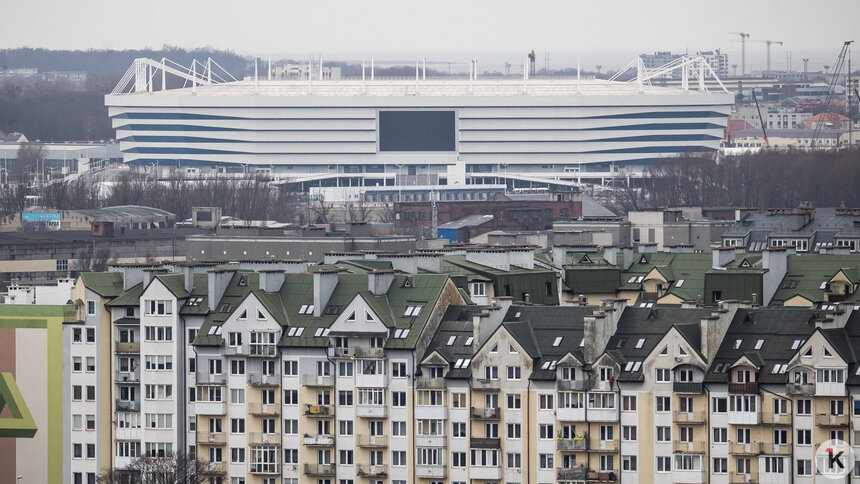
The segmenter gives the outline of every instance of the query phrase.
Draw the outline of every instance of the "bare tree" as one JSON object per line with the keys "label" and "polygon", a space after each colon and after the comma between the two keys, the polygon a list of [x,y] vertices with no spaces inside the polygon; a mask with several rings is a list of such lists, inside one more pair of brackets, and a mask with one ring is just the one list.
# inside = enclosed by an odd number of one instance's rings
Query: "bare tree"
{"label": "bare tree", "polygon": [[326,201],[325,195],[321,192],[309,198],[309,206],[310,210],[315,217],[314,218],[315,223],[328,224],[330,223],[330,219],[334,206],[333,202]]}
{"label": "bare tree", "polygon": [[168,454],[164,456],[145,456],[139,457],[130,463],[128,467],[121,469],[104,469],[97,478],[98,484],[117,484],[121,483],[140,484],[203,484],[208,482],[210,476],[215,474],[210,473],[210,465],[199,459],[183,454]]}
{"label": "bare tree", "polygon": [[369,216],[372,210],[366,199],[365,195],[362,191],[355,199],[348,200],[345,204],[346,214],[350,223],[362,223],[369,222]]}

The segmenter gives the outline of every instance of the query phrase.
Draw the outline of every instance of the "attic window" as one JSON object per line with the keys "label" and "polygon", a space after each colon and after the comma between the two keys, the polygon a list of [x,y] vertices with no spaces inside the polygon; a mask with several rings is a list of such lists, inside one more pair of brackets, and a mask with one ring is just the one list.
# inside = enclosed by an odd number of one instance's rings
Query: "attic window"
{"label": "attic window", "polygon": [[758,339],[756,343],[754,348],[757,350],[761,349],[764,342],[764,340],[762,339]]}
{"label": "attic window", "polygon": [[456,336],[454,335],[455,336],[450,336],[448,340],[446,345],[448,346],[452,346],[455,342],[456,340]]}
{"label": "attic window", "polygon": [[648,262],[647,257],[643,255],[640,259],[639,262],[641,264],[647,264]]}
{"label": "attic window", "polygon": [[636,280],[636,276],[632,276],[627,282],[628,283],[635,283]]}
{"label": "attic window", "polygon": [[376,320],[373,316],[369,311],[366,311],[366,322],[375,322]]}
{"label": "attic window", "polygon": [[247,319],[247,310],[243,310],[243,311],[238,317],[238,319],[243,320]]}
{"label": "attic window", "polygon": [[424,306],[418,305],[416,306],[408,306],[403,315],[403,317],[414,317],[418,316],[418,315],[423,307]]}
{"label": "attic window", "polygon": [[783,374],[787,371],[788,365],[786,364],[775,364],[772,370],[772,374]]}
{"label": "attic window", "polygon": [[342,306],[338,305],[329,305],[325,308],[324,313],[326,315],[335,315],[339,314],[342,309]]}
{"label": "attic window", "polygon": [[515,319],[519,319],[521,315],[521,312],[518,311],[515,315]]}
{"label": "attic window", "polygon": [[733,349],[739,349],[741,345],[743,340],[741,339],[737,339],[734,344]]}
{"label": "attic window", "polygon": [[561,343],[563,339],[563,337],[556,337],[553,343],[553,347],[558,347]]}
{"label": "attic window", "polygon": [[634,371],[635,372],[640,370],[642,362],[641,361],[637,361],[636,363],[635,361],[632,371]]}
{"label": "attic window", "polygon": [[582,263],[592,263],[592,261],[588,256],[586,253],[580,260],[579,262]]}
{"label": "attic window", "polygon": [[741,268],[750,268],[751,266],[750,262],[746,259],[743,259],[743,260],[740,265]]}
{"label": "attic window", "polygon": [[208,333],[210,335],[220,335],[222,332],[222,327],[220,326],[215,326],[211,327]]}
{"label": "attic window", "polygon": [[395,339],[406,339],[410,331],[410,329],[399,329],[395,331]]}
{"label": "attic window", "polygon": [[683,285],[685,281],[684,279],[681,279],[676,282],[675,287],[679,288]]}
{"label": "attic window", "polygon": [[812,352],[812,348],[810,347],[809,347],[806,352],[801,356],[804,357],[811,357],[813,356]]}
{"label": "attic window", "polygon": [[288,332],[288,336],[293,337],[298,337],[302,335],[304,330],[304,327],[292,327]]}
{"label": "attic window", "polygon": [[316,337],[321,337],[323,332],[324,328],[317,328],[314,335]]}
{"label": "attic window", "polygon": [[553,360],[550,365],[549,369],[551,370],[555,370],[557,365],[557,360]]}
{"label": "attic window", "polygon": [[238,283],[239,286],[247,286],[247,280],[245,276],[241,276]]}
{"label": "attic window", "polygon": [[257,314],[257,319],[260,320],[265,320],[267,319],[265,315],[263,314],[261,310],[258,309]]}
{"label": "attic window", "polygon": [[833,356],[829,350],[825,347],[823,347],[823,356],[826,357],[831,357]]}
{"label": "attic window", "polygon": [[187,300],[186,305],[189,306],[198,306],[202,303],[203,299],[203,297],[192,297]]}
{"label": "attic window", "polygon": [[464,346],[471,346],[473,341],[473,337],[471,336],[469,336],[466,340],[464,344]]}
{"label": "attic window", "polygon": [[235,310],[236,306],[235,304],[226,303],[222,303],[219,307],[218,312],[223,313],[229,313]]}
{"label": "attic window", "polygon": [[412,286],[410,279],[411,278],[406,278],[403,283],[402,287],[407,288],[411,288]]}
{"label": "attic window", "polygon": [[678,347],[678,355],[681,356],[688,356],[688,354],[686,350],[680,345]]}
{"label": "attic window", "polygon": [[547,361],[546,362],[545,361],[541,367],[542,370],[546,370],[549,369],[550,363],[551,362]]}
{"label": "attic window", "polygon": [[858,366],[855,372],[855,375],[860,375],[860,366]]}
{"label": "attic window", "polygon": [[584,341],[585,341],[584,337],[580,342],[579,347],[584,347],[585,345]]}
{"label": "attic window", "polygon": [[667,356],[668,354],[668,345],[667,345],[659,352],[658,356]]}
{"label": "attic window", "polygon": [[467,358],[468,359],[458,359],[455,364],[455,368],[468,368],[468,366],[471,360]]}
{"label": "attic window", "polygon": [[798,284],[798,280],[794,279],[786,279],[783,283],[781,288],[784,289],[792,289],[796,288]]}
{"label": "attic window", "polygon": [[621,338],[617,341],[616,348],[617,349],[621,349],[626,341],[626,339],[625,338]]}
{"label": "attic window", "polygon": [[796,350],[798,349],[800,345],[802,340],[794,340],[791,347],[792,350]]}
{"label": "attic window", "polygon": [[629,361],[625,366],[624,371],[627,372],[631,371],[633,367],[634,363],[635,362]]}
{"label": "attic window", "polygon": [[514,345],[509,345],[509,353],[512,354],[518,354],[518,351],[512,346]]}
{"label": "attic window", "polygon": [[301,315],[306,315],[313,314],[314,309],[314,305],[302,305],[299,310],[298,314]]}
{"label": "attic window", "polygon": [[637,342],[635,347],[636,349],[640,349],[643,347],[646,340],[645,338],[640,338]]}
{"label": "attic window", "polygon": [[356,313],[354,310],[346,319],[346,321],[351,322],[357,321],[356,320]]}
{"label": "attic window", "polygon": [[823,281],[825,282],[822,282],[819,288],[821,290],[825,290],[827,285],[827,281]]}
{"label": "attic window", "polygon": [[637,277],[636,281],[637,283],[641,283],[643,281],[644,277],[645,276],[641,276]]}
{"label": "attic window", "polygon": [[498,343],[497,343],[490,349],[490,353],[498,353]]}

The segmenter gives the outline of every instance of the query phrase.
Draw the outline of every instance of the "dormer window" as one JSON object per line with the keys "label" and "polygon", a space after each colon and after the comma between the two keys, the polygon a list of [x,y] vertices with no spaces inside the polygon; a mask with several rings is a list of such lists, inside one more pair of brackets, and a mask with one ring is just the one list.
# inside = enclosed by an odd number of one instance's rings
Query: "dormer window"
{"label": "dormer window", "polygon": [[431,367],[429,368],[428,369],[428,376],[431,378],[442,378],[444,372],[442,367]]}
{"label": "dormer window", "polygon": [[561,379],[564,380],[575,380],[576,371],[576,367],[568,367],[566,366],[561,368]]}
{"label": "dormer window", "polygon": [[601,367],[599,373],[601,382],[606,382],[610,380],[610,379],[614,379],[614,369],[611,367]]}
{"label": "dormer window", "polygon": [[751,374],[750,370],[735,370],[735,379],[736,383],[751,383]]}

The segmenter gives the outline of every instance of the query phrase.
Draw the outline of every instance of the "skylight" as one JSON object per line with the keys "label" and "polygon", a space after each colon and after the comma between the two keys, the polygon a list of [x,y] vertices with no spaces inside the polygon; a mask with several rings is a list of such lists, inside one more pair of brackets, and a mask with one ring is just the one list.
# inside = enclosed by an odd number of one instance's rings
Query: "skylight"
{"label": "skylight", "polygon": [[791,347],[792,350],[797,350],[799,347],[801,343],[801,340],[794,340]]}
{"label": "skylight", "polygon": [[625,366],[625,367],[624,371],[627,371],[628,372],[632,370],[634,363],[635,362],[629,361]]}
{"label": "skylight", "polygon": [[585,340],[584,338],[580,341],[579,347],[584,347],[585,343],[584,344]]}
{"label": "skylight", "polygon": [[403,317],[417,317],[423,307],[422,305],[417,305],[415,306],[408,306],[405,311],[403,315]]}
{"label": "skylight", "polygon": [[642,362],[640,361],[638,361],[634,364],[632,372],[633,371],[639,371],[641,367]]}
{"label": "skylight", "polygon": [[636,276],[633,276],[626,282],[631,283],[635,283],[636,279]]}
{"label": "skylight", "polygon": [[316,337],[321,337],[323,332],[323,329],[325,328],[317,328],[314,335]]}
{"label": "skylight", "polygon": [[314,309],[314,305],[302,305],[299,310],[298,314],[301,315],[313,314]]}
{"label": "skylight", "polygon": [[473,337],[471,336],[469,336],[466,340],[464,344],[464,346],[471,346],[473,341]]}
{"label": "skylight", "polygon": [[[394,334],[394,338],[397,339],[405,339],[408,335],[410,331],[409,329],[396,329]],[[457,338],[454,336],[452,336],[452,338]],[[450,341],[448,345],[452,344]]]}
{"label": "skylight", "polygon": [[756,341],[755,348],[757,350],[761,349],[764,342],[763,338]]}
{"label": "skylight", "polygon": [[638,340],[635,347],[636,349],[640,349],[643,347],[646,340],[645,338],[642,338]]}
{"label": "skylight", "polygon": [[455,343],[456,339],[456,336],[450,336],[447,342],[447,346],[451,346]]}
{"label": "skylight", "polygon": [[739,339],[737,340],[736,340],[734,344],[733,349],[739,349],[741,345],[743,340]]}
{"label": "skylight", "polygon": [[677,281],[675,287],[681,288],[685,281],[684,279],[681,279]]}
{"label": "skylight", "polygon": [[555,347],[558,347],[561,343],[563,339],[563,337],[556,337],[553,343],[554,348]]}

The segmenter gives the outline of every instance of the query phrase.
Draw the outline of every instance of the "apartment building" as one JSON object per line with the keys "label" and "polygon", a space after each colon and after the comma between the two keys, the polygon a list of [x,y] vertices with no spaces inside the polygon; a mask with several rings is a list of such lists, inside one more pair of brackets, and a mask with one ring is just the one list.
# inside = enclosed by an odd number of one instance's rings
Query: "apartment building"
{"label": "apartment building", "polygon": [[851,304],[833,304],[824,309],[761,308],[727,301],[715,306],[628,306],[626,300],[607,299],[598,305],[546,306],[514,304],[511,297],[497,296],[490,305],[467,304],[468,294],[446,274],[374,268],[379,261],[354,260],[369,270],[351,272],[337,265],[287,261],[116,266],[107,273],[83,275],[76,286],[79,321],[64,323],[68,364],[64,372],[70,434],[64,454],[64,481],[87,482],[105,468],[124,469],[138,456],[184,452],[203,459],[210,482],[235,484],[478,483],[657,483],[812,482],[816,444],[835,437],[855,444],[854,419],[860,417],[860,316]]}

